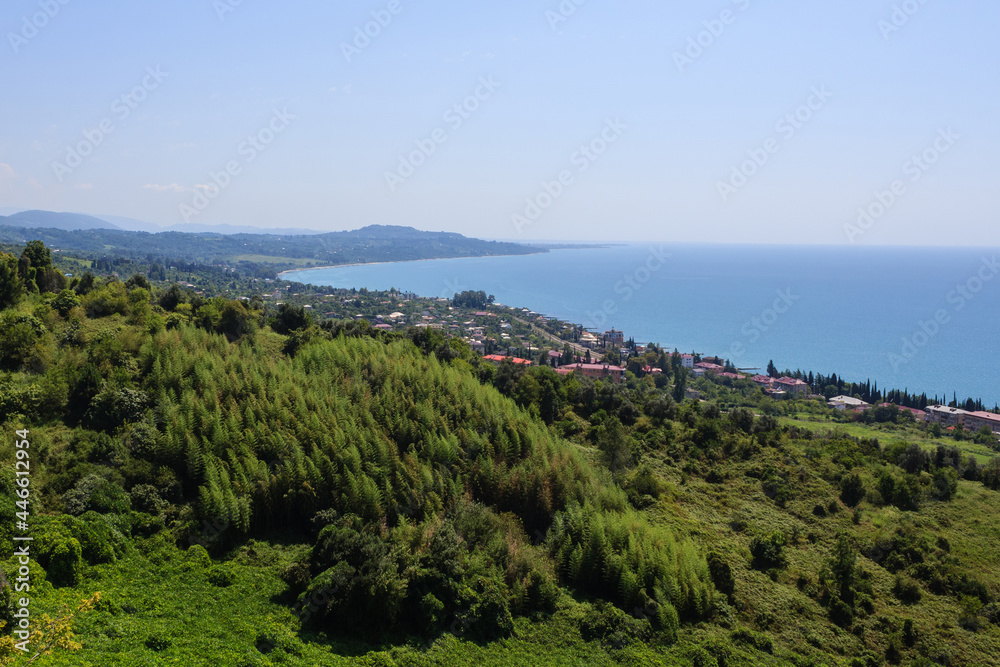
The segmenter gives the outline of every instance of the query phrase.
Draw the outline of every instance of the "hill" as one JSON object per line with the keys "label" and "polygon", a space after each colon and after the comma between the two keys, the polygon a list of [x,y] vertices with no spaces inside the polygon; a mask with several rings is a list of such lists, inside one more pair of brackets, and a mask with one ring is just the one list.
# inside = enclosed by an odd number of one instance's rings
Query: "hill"
{"label": "hill", "polygon": [[[216,299],[133,280],[62,280],[35,243],[21,278],[16,257],[0,256],[0,425],[11,436],[0,445],[0,558],[7,581],[16,581],[21,564],[13,554],[13,535],[31,534],[31,615],[65,618],[86,599],[70,627],[82,646],[59,648],[49,664],[324,665],[830,665],[986,665],[1000,652],[1000,529],[1000,461],[990,449],[967,450],[962,435],[940,437],[898,411],[876,425],[850,424],[820,400],[773,401],[748,380],[689,378],[678,354],[652,348],[645,355],[664,372],[613,383],[483,360],[462,342],[424,328],[384,334],[362,322],[314,322],[302,308]],[[3,588],[0,617],[11,628],[20,601]],[[701,392],[704,401],[684,399],[685,384]],[[13,645],[0,637],[0,661]]]}
{"label": "hill", "polygon": [[74,213],[63,213],[35,210],[28,210],[4,217],[0,216],[0,226],[29,229],[36,228],[43,228],[67,231],[107,229],[118,229],[117,226],[105,220],[91,216]]}
{"label": "hill", "polygon": [[0,244],[24,245],[30,240],[40,240],[50,247],[100,257],[143,259],[153,256],[170,260],[208,264],[267,264],[278,270],[353,263],[399,261],[439,258],[468,257],[536,253],[546,250],[512,243],[502,243],[468,238],[454,233],[420,231],[409,227],[373,226],[351,231],[306,235],[240,234],[165,232],[155,234],[94,227],[75,231],[53,228],[18,228],[12,226],[23,213],[4,219],[8,226],[0,226]]}

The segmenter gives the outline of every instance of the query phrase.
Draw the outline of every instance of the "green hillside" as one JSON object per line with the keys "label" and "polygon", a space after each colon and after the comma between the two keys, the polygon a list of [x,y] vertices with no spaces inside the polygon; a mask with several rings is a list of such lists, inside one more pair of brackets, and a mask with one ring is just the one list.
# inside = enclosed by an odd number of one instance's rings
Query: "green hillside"
{"label": "green hillside", "polygon": [[[686,376],[677,357],[658,352],[666,373],[615,384],[484,362],[463,343],[426,329],[385,335],[361,323],[314,323],[302,310],[257,311],[247,302],[189,297],[116,279],[66,281],[41,245],[32,245],[22,258],[0,254],[0,459],[0,558],[7,583],[22,577],[14,537],[31,535],[30,586],[31,652],[21,655],[16,634],[0,638],[0,660],[23,665],[41,648],[36,665],[694,665],[991,665],[1000,653],[1000,491],[1000,462],[989,449],[965,451],[907,421],[872,426],[805,423],[795,413],[833,420],[822,401],[771,402],[747,382],[701,387],[712,401],[681,400]],[[7,632],[17,628],[21,594],[4,587],[0,616]],[[18,481],[17,461],[30,463],[30,485]]]}

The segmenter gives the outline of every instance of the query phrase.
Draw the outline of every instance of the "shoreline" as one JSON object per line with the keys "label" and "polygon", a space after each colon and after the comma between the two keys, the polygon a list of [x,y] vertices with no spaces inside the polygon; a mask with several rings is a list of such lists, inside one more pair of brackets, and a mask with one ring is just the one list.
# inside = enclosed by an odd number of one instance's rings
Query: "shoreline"
{"label": "shoreline", "polygon": [[408,260],[394,260],[370,262],[359,262],[336,265],[291,269],[277,273],[277,276],[280,280],[286,274],[306,271],[325,270],[361,266],[436,261],[458,259],[477,259],[507,257],[518,257],[542,254],[549,252],[547,248],[537,252],[513,254],[466,256],[458,256],[414,259]]}

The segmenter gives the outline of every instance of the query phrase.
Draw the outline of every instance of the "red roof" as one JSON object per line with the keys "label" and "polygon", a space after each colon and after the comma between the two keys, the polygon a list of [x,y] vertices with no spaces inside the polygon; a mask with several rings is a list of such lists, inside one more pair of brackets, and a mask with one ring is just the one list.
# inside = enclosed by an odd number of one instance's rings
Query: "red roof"
{"label": "red roof", "polygon": [[744,376],[742,376],[736,373],[723,372],[718,374],[721,377],[725,377],[733,379],[740,379]]}
{"label": "red roof", "polygon": [[909,412],[917,416],[926,416],[927,414],[925,411],[918,409],[902,406],[897,405],[892,403],[883,403],[878,407],[885,407],[896,406],[900,410]]}
{"label": "red roof", "polygon": [[485,361],[500,362],[508,360],[517,365],[531,365],[533,361],[512,357],[507,357],[500,355],[490,355],[482,357]]}
{"label": "red roof", "polygon": [[723,371],[725,367],[720,365],[706,362],[700,362],[696,364],[695,363],[695,367],[704,369],[707,371]]}
{"label": "red roof", "polygon": [[773,381],[771,377],[763,375],[757,375],[750,378],[755,382],[759,384],[769,384]]}
{"label": "red roof", "polygon": [[786,376],[775,380],[776,383],[788,386],[805,386],[808,384],[806,382]]}

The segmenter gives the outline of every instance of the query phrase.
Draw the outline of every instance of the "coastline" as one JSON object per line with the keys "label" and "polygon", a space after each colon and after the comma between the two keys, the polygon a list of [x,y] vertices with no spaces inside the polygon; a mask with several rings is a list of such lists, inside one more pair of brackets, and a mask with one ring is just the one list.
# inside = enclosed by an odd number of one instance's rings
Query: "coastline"
{"label": "coastline", "polygon": [[277,273],[277,276],[280,280],[285,274],[307,271],[335,269],[350,267],[376,265],[410,263],[436,261],[454,259],[478,259],[500,257],[526,256],[542,254],[549,252],[548,248],[536,252],[512,254],[465,256],[459,256],[426,258],[406,260],[393,260],[373,262],[359,262],[325,266],[291,269]]}

